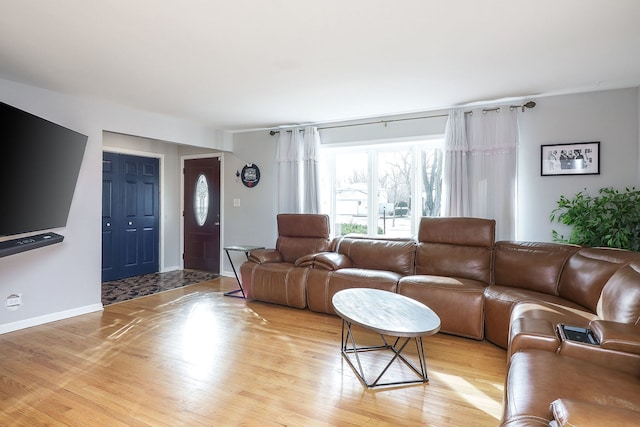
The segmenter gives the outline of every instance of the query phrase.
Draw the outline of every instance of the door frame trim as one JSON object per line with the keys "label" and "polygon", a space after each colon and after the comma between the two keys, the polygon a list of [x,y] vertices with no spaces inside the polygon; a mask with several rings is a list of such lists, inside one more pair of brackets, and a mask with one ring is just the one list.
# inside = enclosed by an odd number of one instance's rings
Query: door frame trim
{"label": "door frame trim", "polygon": [[165,234],[164,230],[165,224],[163,219],[165,210],[164,202],[165,180],[165,155],[162,153],[149,152],[145,151],[122,148],[103,146],[102,148],[102,152],[131,155],[140,157],[155,158],[159,159],[159,256],[159,272],[165,272]]}
{"label": "door frame trim", "polygon": [[184,176],[185,160],[201,159],[206,158],[219,158],[220,162],[220,221],[221,225],[220,230],[220,274],[222,274],[224,258],[223,259],[224,225],[224,157],[223,153],[203,153],[205,154],[185,155],[180,157],[180,162],[181,166],[180,171],[180,246],[180,266],[183,271],[184,269],[184,242],[185,238],[184,233],[184,215],[182,214],[184,211],[184,190],[185,180]]}

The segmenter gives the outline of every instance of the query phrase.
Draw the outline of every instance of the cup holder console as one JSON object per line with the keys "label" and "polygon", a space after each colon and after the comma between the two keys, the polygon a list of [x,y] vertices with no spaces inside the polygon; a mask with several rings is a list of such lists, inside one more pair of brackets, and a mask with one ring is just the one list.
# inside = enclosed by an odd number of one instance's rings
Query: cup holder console
{"label": "cup holder console", "polygon": [[558,331],[562,340],[574,341],[594,345],[598,345],[600,344],[598,340],[594,335],[591,329],[581,327],[571,326],[560,324],[558,327]]}

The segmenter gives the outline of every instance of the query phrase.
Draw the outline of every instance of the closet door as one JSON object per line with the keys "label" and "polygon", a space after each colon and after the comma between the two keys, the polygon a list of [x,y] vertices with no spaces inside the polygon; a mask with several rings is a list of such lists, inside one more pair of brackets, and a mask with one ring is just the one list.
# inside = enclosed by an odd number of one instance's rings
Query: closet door
{"label": "closet door", "polygon": [[112,153],[103,153],[102,240],[102,281],[116,280],[122,278],[157,272],[159,268],[159,159]]}

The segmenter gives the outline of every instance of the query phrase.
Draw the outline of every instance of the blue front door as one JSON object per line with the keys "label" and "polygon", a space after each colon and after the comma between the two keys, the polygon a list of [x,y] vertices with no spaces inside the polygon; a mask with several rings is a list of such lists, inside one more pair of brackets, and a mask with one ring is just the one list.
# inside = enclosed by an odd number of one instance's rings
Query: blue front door
{"label": "blue front door", "polygon": [[159,271],[159,159],[104,152],[103,157],[102,244],[102,281],[112,280],[155,272]]}

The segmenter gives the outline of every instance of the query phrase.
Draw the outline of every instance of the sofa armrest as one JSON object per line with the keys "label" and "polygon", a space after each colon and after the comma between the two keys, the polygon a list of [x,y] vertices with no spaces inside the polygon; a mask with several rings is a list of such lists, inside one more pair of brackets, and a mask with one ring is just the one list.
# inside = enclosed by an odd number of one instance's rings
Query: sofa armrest
{"label": "sofa armrest", "polygon": [[582,425],[597,426],[626,425],[635,425],[640,417],[640,412],[638,412],[620,407],[616,407],[612,406],[560,398],[555,400],[551,404],[551,410],[553,414],[555,422],[554,426],[584,426]]}
{"label": "sofa armrest", "polygon": [[248,260],[259,264],[270,263],[283,262],[281,254],[275,249],[261,249],[257,250],[254,250],[249,253]]}
{"label": "sofa armrest", "polygon": [[332,271],[338,270],[344,268],[349,268],[353,266],[352,261],[345,255],[334,252],[323,252],[302,257],[295,262],[296,266],[308,266],[315,268]]}
{"label": "sofa armrest", "polygon": [[315,253],[311,254],[305,255],[297,259],[294,263],[296,267],[313,267],[315,260],[315,258],[321,253]]}
{"label": "sofa armrest", "polygon": [[640,325],[629,324],[617,322],[601,320],[592,320],[589,326],[600,343],[600,348],[625,352],[628,353],[640,354]]}

